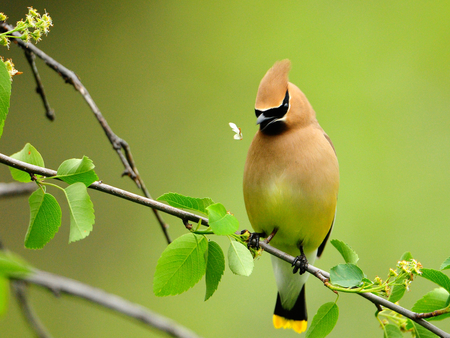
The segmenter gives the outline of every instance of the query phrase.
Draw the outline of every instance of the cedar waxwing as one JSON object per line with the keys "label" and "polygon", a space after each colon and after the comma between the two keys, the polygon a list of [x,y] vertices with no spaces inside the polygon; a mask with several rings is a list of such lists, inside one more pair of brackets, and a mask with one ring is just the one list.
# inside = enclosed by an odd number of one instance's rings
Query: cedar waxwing
{"label": "cedar waxwing", "polygon": [[[330,139],[320,126],[310,103],[298,87],[288,81],[290,66],[289,59],[275,63],[262,79],[256,96],[255,111],[259,128],[250,146],[245,166],[243,187],[246,209],[253,229],[264,237],[276,232],[270,243],[275,247],[305,262],[305,258],[311,265],[321,255],[330,233],[334,220],[336,208],[339,183],[339,171],[337,157]],[[273,318],[274,328],[291,328],[300,334],[307,329],[307,317],[304,286],[309,274],[295,273],[298,269],[293,269],[289,263],[271,256],[278,292]]]}

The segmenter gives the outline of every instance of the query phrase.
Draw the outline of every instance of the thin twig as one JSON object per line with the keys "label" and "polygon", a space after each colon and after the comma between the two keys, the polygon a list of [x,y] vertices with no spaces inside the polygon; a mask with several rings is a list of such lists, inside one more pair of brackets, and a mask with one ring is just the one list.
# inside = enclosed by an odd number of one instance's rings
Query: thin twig
{"label": "thin twig", "polygon": [[55,294],[59,294],[63,293],[81,298],[100,305],[139,321],[144,324],[153,327],[166,333],[173,337],[186,338],[196,338],[200,336],[180,325],[137,304],[131,302],[113,294],[108,293],[102,290],[71,279],[38,270],[34,270],[32,274],[23,278],[24,281],[46,288]]}
{"label": "thin twig", "polygon": [[[73,85],[76,90],[79,91],[82,96],[94,114],[121,161],[125,168],[123,174],[129,176],[141,190],[147,198],[152,198],[144,183],[140,176],[132,156],[131,150],[127,142],[116,135],[111,128],[101,113],[98,107],[83,84],[75,73],[56,61],[31,43],[27,43],[19,39],[10,39],[15,42],[22,48],[29,53],[33,53],[44,61],[48,66],[54,70],[64,79],[66,83]],[[159,214],[157,210],[153,209],[153,211],[168,243],[170,243],[171,239],[168,230],[168,226]],[[4,31],[9,31],[14,28],[5,21],[0,21],[0,28]],[[19,36],[18,32],[12,34]]]}
{"label": "thin twig", "polygon": [[46,112],[46,116],[49,120],[54,121],[55,117],[54,110],[51,108],[46,96],[45,93],[42,81],[41,80],[37,67],[35,63],[35,54],[28,49],[24,49],[26,58],[29,63],[31,68],[37,85],[36,90],[36,92],[40,95],[44,105]]}
{"label": "thin twig", "polygon": [[[176,208],[170,206],[146,197],[129,192],[101,182],[95,182],[89,186],[89,188],[101,191],[139,204],[141,204],[160,211],[170,214],[179,218],[198,223],[201,218],[202,224],[206,225],[208,221],[207,218],[201,217],[192,213]],[[48,177],[54,176],[58,173],[55,170],[44,168],[26,163],[12,158],[0,153],[0,162],[12,167],[32,174],[36,174]]]}
{"label": "thin twig", "polygon": [[15,196],[19,196],[28,195],[32,192],[37,188],[36,184],[32,182],[28,183],[20,183],[12,182],[10,183],[0,183],[0,198],[9,198]]}
{"label": "thin twig", "polygon": [[[154,200],[138,195],[129,192],[100,182],[94,182],[89,188],[94,189],[153,208],[177,217],[185,221],[197,222],[201,221],[203,225],[208,226],[208,219],[180,209],[172,207]],[[412,320],[441,337],[450,338],[449,334],[419,317],[418,314],[408,310],[385,299],[370,293],[360,293],[359,295],[369,300],[378,307],[381,305],[394,311]],[[56,171],[28,164],[17,160],[0,153],[0,162],[20,170],[49,177],[56,175]],[[264,242],[259,243],[261,248],[270,254],[275,256],[292,264],[295,258],[288,254],[275,248]],[[330,277],[329,273],[323,270],[317,268],[308,264],[307,271],[318,278],[322,281]]]}
{"label": "thin twig", "polygon": [[25,282],[21,280],[11,280],[12,289],[17,299],[23,314],[26,320],[39,338],[52,338],[51,334],[47,330],[42,324],[39,319],[35,313],[28,300],[27,292],[27,288]]}
{"label": "thin twig", "polygon": [[[31,305],[28,300],[27,290],[25,282],[21,280],[10,280],[12,290],[17,299],[23,315],[30,326],[36,334],[37,338],[52,338],[51,334],[47,330],[41,322],[38,317],[35,313]],[[0,251],[4,251],[5,249],[2,241],[0,239]]]}

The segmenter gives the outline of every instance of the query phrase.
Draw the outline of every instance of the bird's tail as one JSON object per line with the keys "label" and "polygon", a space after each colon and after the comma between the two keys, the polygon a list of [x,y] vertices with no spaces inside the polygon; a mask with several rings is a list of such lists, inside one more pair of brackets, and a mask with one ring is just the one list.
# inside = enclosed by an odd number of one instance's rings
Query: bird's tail
{"label": "bird's tail", "polygon": [[278,329],[281,328],[287,329],[288,328],[293,329],[295,332],[300,333],[306,331],[307,325],[307,314],[305,296],[305,284],[303,287],[294,305],[290,310],[286,310],[282,305],[281,301],[280,294],[277,295],[277,300],[275,308],[273,317],[273,321],[274,327]]}

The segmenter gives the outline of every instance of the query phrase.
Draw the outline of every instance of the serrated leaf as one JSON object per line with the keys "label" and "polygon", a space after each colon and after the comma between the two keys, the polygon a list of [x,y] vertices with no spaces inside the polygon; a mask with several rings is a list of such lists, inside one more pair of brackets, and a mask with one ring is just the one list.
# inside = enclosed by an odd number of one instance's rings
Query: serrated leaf
{"label": "serrated leaf", "polygon": [[8,112],[10,104],[11,88],[11,79],[4,62],[0,60],[0,139],[2,135],[5,122]]}
{"label": "serrated leaf", "polygon": [[0,318],[5,315],[6,312],[8,308],[9,302],[9,279],[1,275],[0,276]]}
{"label": "serrated leaf", "polygon": [[450,292],[450,278],[442,272],[437,270],[424,268],[422,269],[421,270],[422,274],[420,276],[429,280],[444,288],[447,292]]}
{"label": "serrated leaf", "polygon": [[[424,295],[421,299],[417,300],[412,309],[415,313],[427,313],[446,308],[449,303],[449,293],[445,289],[441,288],[436,288]],[[450,313],[448,313],[433,317],[427,318],[428,321],[433,320],[441,320],[450,317]]]}
{"label": "serrated leaf", "polygon": [[27,262],[17,255],[13,253],[6,251],[0,251],[0,275],[9,277],[10,276],[22,276],[28,274],[31,270],[31,266]]}
{"label": "serrated leaf", "polygon": [[419,338],[437,338],[438,336],[426,329],[420,325],[409,319],[407,321],[406,329],[409,330],[414,330],[414,337]]}
{"label": "serrated leaf", "polygon": [[348,288],[352,287],[356,287],[360,286],[364,277],[364,273],[359,267],[355,265],[350,263],[340,264],[334,267],[330,271],[330,279],[331,283],[337,285]]}
{"label": "serrated leaf", "polygon": [[206,285],[205,301],[209,299],[213,294],[216,290],[223,274],[225,269],[225,260],[223,252],[220,246],[214,241],[210,241],[208,244],[207,259],[205,279]]}
{"label": "serrated leaf", "polygon": [[340,240],[334,239],[330,241],[333,246],[340,252],[346,263],[350,263],[355,264],[358,262],[359,258],[355,251],[348,245]]}
{"label": "serrated leaf", "polygon": [[[27,143],[22,150],[10,156],[11,157],[20,161],[39,166],[44,168],[44,161],[40,153],[29,143]],[[31,182],[30,174],[26,172],[10,167],[9,168],[12,176],[14,180],[21,182]]]}
{"label": "serrated leaf", "polygon": [[175,193],[169,192],[171,193],[166,193],[157,198],[158,201],[163,201],[174,207],[191,210],[195,211],[200,212],[206,215],[207,213],[206,208],[210,205],[215,203],[209,198],[196,198],[190,197]]}
{"label": "serrated leaf", "polygon": [[166,296],[179,294],[186,291],[197,283],[205,273],[206,267],[206,255],[208,248],[208,243],[206,237],[190,233],[182,236],[176,239],[166,247],[158,261],[154,276],[153,287],[153,291],[156,296]]}
{"label": "serrated leaf", "polygon": [[[397,284],[395,284],[392,288],[391,293],[389,296],[388,300],[394,303],[400,300],[404,295],[406,291],[406,287],[403,283],[406,278],[406,277],[397,280]],[[413,257],[410,252],[406,252],[401,256],[400,261],[409,261],[414,258]],[[397,268],[397,273],[401,274],[402,270],[399,268]]]}
{"label": "serrated leaf", "polygon": [[248,276],[252,273],[254,265],[253,257],[247,247],[239,242],[235,241],[231,241],[228,251],[228,261],[230,270],[235,274],[244,276]]}
{"label": "serrated leaf", "polygon": [[237,231],[239,227],[239,223],[237,219],[233,215],[229,214],[223,205],[219,203],[210,205],[206,208],[208,212],[208,223],[210,227],[211,227],[215,234],[220,235],[229,235]]}
{"label": "serrated leaf", "polygon": [[395,284],[392,288],[391,292],[388,298],[389,301],[394,303],[400,300],[404,295],[406,291],[406,287],[404,283],[403,285],[403,281],[407,278],[406,277],[404,278],[399,278],[397,281],[398,284]]}
{"label": "serrated leaf", "polygon": [[413,257],[411,253],[410,252],[406,252],[401,256],[400,261],[411,261],[409,260],[413,259]]}
{"label": "serrated leaf", "polygon": [[29,199],[30,211],[30,221],[27,233],[25,239],[25,247],[29,249],[41,249],[51,240],[58,231],[61,224],[62,213],[59,205],[55,198],[50,193],[44,193],[40,188],[30,195]]}
{"label": "serrated leaf", "polygon": [[91,184],[99,179],[94,170],[95,166],[91,160],[86,156],[81,159],[70,159],[63,162],[59,167],[57,171],[57,177],[69,184],[80,182],[84,183],[86,187],[90,186]]}
{"label": "serrated leaf", "polygon": [[322,305],[318,310],[312,321],[311,325],[306,333],[306,338],[322,338],[327,336],[333,329],[338,319],[339,314],[339,310],[337,305],[333,302],[329,302]]}
{"label": "serrated leaf", "polygon": [[441,264],[440,269],[441,270],[445,270],[450,269],[450,257],[448,258]]}
{"label": "serrated leaf", "polygon": [[81,182],[77,182],[68,186],[64,189],[69,206],[70,212],[70,228],[69,243],[80,240],[88,236],[93,229],[93,225],[95,220],[93,205],[87,192],[87,188],[85,184]]}
{"label": "serrated leaf", "polygon": [[384,334],[384,338],[402,338],[403,336],[402,332],[401,331],[398,326],[392,324],[388,324],[383,327]]}

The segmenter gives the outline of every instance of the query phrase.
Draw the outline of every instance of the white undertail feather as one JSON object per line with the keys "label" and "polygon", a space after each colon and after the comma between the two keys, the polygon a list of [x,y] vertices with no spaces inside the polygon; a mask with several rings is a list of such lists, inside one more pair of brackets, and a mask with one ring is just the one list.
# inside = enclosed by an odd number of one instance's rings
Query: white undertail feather
{"label": "white undertail feather", "polygon": [[[278,290],[282,304],[285,309],[291,309],[294,305],[302,288],[310,274],[306,272],[302,276],[297,272],[294,276],[293,271],[291,264],[274,256],[271,256],[272,264]],[[305,254],[309,264],[313,265],[316,258],[317,250],[310,252],[305,252]]]}

